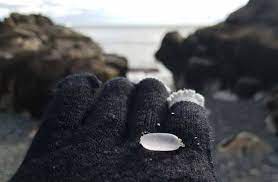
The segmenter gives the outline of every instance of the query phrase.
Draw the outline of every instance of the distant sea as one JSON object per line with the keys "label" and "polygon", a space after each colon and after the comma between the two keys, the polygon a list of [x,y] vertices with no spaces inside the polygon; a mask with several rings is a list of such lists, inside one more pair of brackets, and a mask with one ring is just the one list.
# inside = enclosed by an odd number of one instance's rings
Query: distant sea
{"label": "distant sea", "polygon": [[134,81],[138,81],[144,77],[156,77],[165,82],[168,86],[172,87],[173,83],[171,73],[161,64],[156,61],[154,57],[155,52],[157,51],[164,36],[167,32],[175,30],[180,32],[183,36],[187,36],[198,28],[200,27],[195,26],[97,26],[93,27],[89,26],[90,27],[74,27],[74,29],[90,37],[94,40],[99,43],[104,50],[109,53],[115,53],[120,54],[124,56],[128,59],[129,63],[129,67],[135,69],[146,69],[158,70],[160,71],[151,73],[137,72],[129,72],[128,77]]}

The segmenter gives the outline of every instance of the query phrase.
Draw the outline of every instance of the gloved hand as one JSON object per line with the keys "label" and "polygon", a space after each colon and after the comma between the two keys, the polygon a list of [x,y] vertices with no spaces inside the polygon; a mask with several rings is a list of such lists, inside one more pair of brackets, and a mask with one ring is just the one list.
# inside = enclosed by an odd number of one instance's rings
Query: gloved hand
{"label": "gloved hand", "polygon": [[[103,181],[112,182],[122,182],[149,181],[154,182],[173,181],[212,182],[216,181],[211,157],[210,130],[205,109],[195,103],[182,101],[175,104],[169,108],[166,100],[169,94],[162,83],[154,79],[146,79],[135,85],[124,78],[116,78],[102,85],[96,77],[88,74],[70,76],[58,84],[55,94],[44,115],[43,123],[35,137],[25,159],[15,175],[10,181],[15,182],[56,182],[74,181],[99,182]],[[185,146],[175,151],[167,152],[148,151],[138,143],[143,132],[163,132],[171,133],[181,138]]]}

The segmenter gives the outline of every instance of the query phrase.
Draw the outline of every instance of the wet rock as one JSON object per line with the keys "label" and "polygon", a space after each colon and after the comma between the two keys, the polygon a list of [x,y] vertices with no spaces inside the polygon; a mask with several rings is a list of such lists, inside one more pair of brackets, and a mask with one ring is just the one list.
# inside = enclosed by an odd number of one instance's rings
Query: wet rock
{"label": "wet rock", "polygon": [[[158,60],[162,60],[165,65],[172,71],[174,72],[177,71],[177,63],[175,66],[175,62],[174,62],[170,60],[174,60],[179,61],[177,60],[182,59],[182,55],[180,51],[181,49],[180,50],[183,40],[183,38],[178,32],[174,31],[175,32],[170,32],[166,34],[162,41],[160,50],[155,54],[155,56]],[[182,62],[183,61],[179,62],[182,63]]]}
{"label": "wet rock", "polygon": [[[225,139],[217,145],[217,156],[219,176],[222,181],[242,181],[246,182],[257,181],[273,181],[272,175],[277,175],[277,168],[274,164],[276,156],[275,149],[273,145],[270,146],[265,140],[254,134],[249,132],[244,131],[237,134],[230,138]],[[271,158],[275,156],[275,159]]]}
{"label": "wet rock", "polygon": [[208,59],[206,59],[198,57],[191,57],[188,61],[187,69],[187,73],[186,77],[188,86],[190,88],[194,88],[197,90],[204,90],[206,87],[208,82],[209,84],[211,79],[212,80],[213,80],[215,73],[216,75],[217,70],[215,65],[214,62]]}
{"label": "wet rock", "polygon": [[119,76],[125,76],[128,70],[128,62],[126,58],[122,56],[115,54],[104,54],[106,62],[108,63],[106,64],[112,67],[115,68],[119,71]]}
{"label": "wet rock", "polygon": [[[175,42],[174,46],[166,41],[163,41],[161,47],[157,53],[157,58],[173,72],[175,78],[178,78],[178,87],[186,87],[196,75],[201,74],[199,69],[203,69],[203,65],[198,65],[199,68],[190,69],[191,58],[194,57],[204,58],[211,61],[214,70],[216,70],[213,75],[208,75],[206,79],[217,78],[221,81],[221,89],[233,90],[235,87],[238,93],[244,97],[260,91],[259,84],[254,82],[255,79],[261,82],[264,89],[269,89],[275,85],[278,81],[276,74],[278,65],[278,33],[277,29],[278,21],[278,4],[276,0],[250,0],[248,4],[239,10],[231,14],[226,21],[210,27],[201,28],[191,35],[181,40]],[[199,89],[201,84],[197,83],[194,89]],[[247,91],[242,93],[242,87],[247,87]],[[249,81],[243,79],[243,77],[248,77]]]}
{"label": "wet rock", "polygon": [[262,159],[267,155],[273,151],[272,147],[266,143],[264,141],[254,134],[247,132],[242,132],[230,138],[226,139],[223,140],[218,146],[218,151],[224,155],[229,155],[238,158],[242,158],[243,160],[250,159],[250,161],[257,162],[261,159]]}
{"label": "wet rock", "polygon": [[272,25],[278,24],[278,18],[277,20],[278,12],[278,2],[274,0],[262,1],[264,0],[250,0],[248,4],[244,7],[231,14],[227,19],[226,21],[230,23],[236,24],[251,23],[257,24],[262,23],[266,23]]}
{"label": "wet rock", "polygon": [[174,31],[175,32],[170,32],[166,34],[162,41],[160,49],[156,52],[155,56],[158,60],[162,61],[165,66],[172,72],[173,72],[174,81],[176,85],[177,88],[182,88],[184,85],[184,66],[185,66],[183,58],[181,51],[182,41],[183,43],[183,38],[178,32]]}
{"label": "wet rock", "polygon": [[24,15],[16,13],[12,13],[9,17],[5,18],[0,24],[0,100],[1,110],[9,110],[19,112],[29,111],[34,116],[40,116],[42,109],[49,99],[52,86],[60,79],[70,74],[82,72],[88,72],[96,74],[103,81],[110,79],[116,76],[124,76],[127,71],[127,61],[124,57],[114,54],[106,54],[98,44],[88,37],[76,32],[69,28],[55,24],[48,18],[41,15]]}

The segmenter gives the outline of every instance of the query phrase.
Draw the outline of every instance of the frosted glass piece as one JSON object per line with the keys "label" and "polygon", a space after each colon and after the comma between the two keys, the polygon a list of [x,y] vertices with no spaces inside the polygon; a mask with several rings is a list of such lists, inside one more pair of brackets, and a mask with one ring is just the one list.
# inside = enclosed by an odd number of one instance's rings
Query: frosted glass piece
{"label": "frosted glass piece", "polygon": [[184,145],[181,139],[180,139],[175,135],[168,133],[150,133],[143,135],[140,139],[140,143],[145,149],[153,151],[174,151],[180,148],[180,147],[184,147]]}

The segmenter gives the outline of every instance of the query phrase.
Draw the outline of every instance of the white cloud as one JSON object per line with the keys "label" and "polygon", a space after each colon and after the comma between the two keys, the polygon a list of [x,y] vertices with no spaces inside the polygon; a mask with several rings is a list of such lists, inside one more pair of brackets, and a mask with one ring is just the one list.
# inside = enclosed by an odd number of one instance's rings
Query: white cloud
{"label": "white cloud", "polygon": [[40,4],[44,1],[40,0],[0,0],[0,3],[3,4],[10,5],[21,6],[37,4]]}
{"label": "white cloud", "polygon": [[7,8],[1,8],[0,6],[0,17],[4,17],[7,16],[10,12],[11,11]]}
{"label": "white cloud", "polygon": [[[246,3],[249,0],[136,0],[79,0],[7,0],[0,0],[0,16],[4,16],[8,14],[9,11],[18,11],[24,13],[42,13],[55,18],[77,15],[81,15],[85,13],[97,12],[99,16],[107,18],[102,21],[109,22],[132,24],[144,24],[142,23],[151,24],[194,24],[213,23],[222,20],[228,14]],[[1,7],[5,4],[5,8]],[[6,9],[8,5],[10,8]]]}
{"label": "white cloud", "polygon": [[228,14],[243,5],[248,1],[246,0],[187,0],[181,0],[155,1],[145,0],[137,1],[123,0],[118,1],[109,2],[106,6],[105,13],[110,16],[113,17],[113,16],[121,18],[124,20],[134,20],[138,21],[143,20],[147,22],[152,22],[159,21],[157,22],[176,23],[209,23],[221,20]]}

